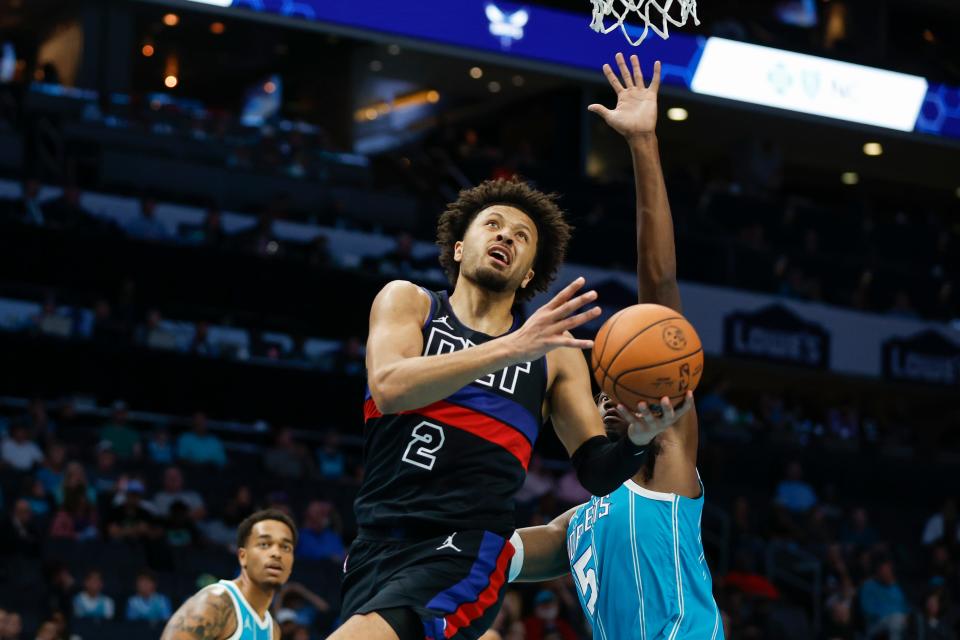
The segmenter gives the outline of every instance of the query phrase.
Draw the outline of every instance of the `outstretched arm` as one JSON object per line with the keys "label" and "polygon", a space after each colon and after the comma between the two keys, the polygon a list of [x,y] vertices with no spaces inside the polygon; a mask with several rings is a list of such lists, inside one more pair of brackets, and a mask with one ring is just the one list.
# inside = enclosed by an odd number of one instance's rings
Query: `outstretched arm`
{"label": "outstretched arm", "polygon": [[577,508],[575,506],[546,525],[523,528],[517,531],[523,543],[523,559],[519,574],[513,581],[517,582],[536,582],[554,579],[569,573],[569,561],[566,549],[566,534],[569,523]]}
{"label": "outstretched arm", "polygon": [[637,55],[631,56],[632,70],[628,68],[622,53],[615,57],[622,77],[618,77],[610,65],[604,65],[604,73],[617,95],[618,101],[615,110],[609,110],[600,105],[590,105],[589,110],[598,114],[628,142],[633,161],[636,195],[637,271],[639,302],[659,304],[681,312],[681,302],[676,273],[676,255],[672,217],[661,165],[656,134],[657,101],[661,72],[660,62],[655,62],[652,82],[646,88]]}
{"label": "outstretched arm", "polygon": [[236,615],[232,600],[223,586],[204,589],[193,596],[178,609],[167,623],[161,636],[161,640],[224,640],[235,633],[237,624]]}
{"label": "outstretched arm", "polygon": [[[617,107],[611,111],[600,105],[590,105],[589,110],[598,114],[628,142],[633,162],[636,193],[637,276],[639,302],[657,304],[682,312],[681,298],[677,278],[676,254],[672,216],[660,159],[656,133],[658,93],[661,79],[661,64],[657,60],[650,85],[646,87],[637,55],[631,56],[629,69],[623,55],[618,53],[616,59],[620,76],[608,65],[604,65],[604,74],[617,95]],[[696,459],[698,429],[695,411],[691,411],[677,422],[677,427],[684,440],[687,453]]]}

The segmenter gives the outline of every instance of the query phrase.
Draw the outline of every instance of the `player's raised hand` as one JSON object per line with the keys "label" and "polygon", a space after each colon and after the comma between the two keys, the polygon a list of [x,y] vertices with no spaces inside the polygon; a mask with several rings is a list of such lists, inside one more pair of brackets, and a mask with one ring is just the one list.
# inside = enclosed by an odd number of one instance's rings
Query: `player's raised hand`
{"label": "player's raised hand", "polygon": [[529,317],[520,329],[511,335],[519,363],[534,360],[557,348],[566,347],[581,349],[593,348],[593,341],[573,338],[568,332],[598,317],[602,311],[597,306],[575,314],[581,308],[597,299],[597,293],[592,290],[578,294],[585,284],[585,278],[579,277],[566,287]]}
{"label": "player's raised hand", "polygon": [[645,402],[638,403],[636,412],[632,412],[621,404],[617,406],[617,410],[621,417],[629,423],[628,435],[633,443],[638,446],[646,445],[658,435],[674,424],[693,407],[693,396],[692,391],[687,391],[685,399],[678,408],[673,407],[669,397],[663,397],[660,402],[660,411],[658,416]]}
{"label": "player's raised hand", "polygon": [[658,60],[654,64],[653,77],[649,86],[645,85],[638,57],[632,54],[630,61],[633,69],[629,68],[622,53],[617,53],[616,60],[619,71],[619,76],[608,63],[604,65],[603,72],[617,96],[617,106],[611,110],[599,104],[588,105],[588,110],[601,116],[609,126],[629,140],[651,134],[655,131],[657,120],[657,98],[661,77],[661,64]]}

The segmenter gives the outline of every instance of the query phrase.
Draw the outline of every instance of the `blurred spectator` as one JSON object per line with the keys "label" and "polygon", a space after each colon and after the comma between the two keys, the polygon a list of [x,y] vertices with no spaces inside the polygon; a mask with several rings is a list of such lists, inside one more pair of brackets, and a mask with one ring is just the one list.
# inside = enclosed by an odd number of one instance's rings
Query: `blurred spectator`
{"label": "blurred spectator", "polygon": [[212,518],[200,523],[204,536],[212,542],[235,552],[236,531],[237,525],[254,511],[253,495],[247,485],[238,486],[234,495],[227,503],[223,510],[220,518]]}
{"label": "blurred spectator", "polygon": [[156,578],[148,571],[141,571],[136,578],[136,594],[129,597],[126,608],[126,620],[140,620],[152,623],[164,622],[172,615],[171,604],[168,597],[157,592]]}
{"label": "blurred spectator", "polygon": [[71,230],[85,228],[96,228],[95,219],[90,212],[83,208],[80,203],[81,191],[76,185],[68,184],[63,187],[62,196],[43,204],[42,210],[48,226],[55,228]]}
{"label": "blurred spectator", "polygon": [[46,491],[53,494],[62,483],[66,460],[66,447],[59,443],[52,443],[47,448],[47,453],[44,459],[44,463],[36,472],[36,477],[43,485]]}
{"label": "blurred spectator", "polygon": [[855,640],[856,636],[854,624],[850,605],[849,601],[839,599],[828,602],[826,608],[826,618],[823,631],[820,636],[822,640]]}
{"label": "blurred spectator", "polygon": [[295,441],[292,429],[288,428],[282,428],[277,430],[273,446],[265,451],[264,458],[264,466],[267,471],[280,477],[295,479],[308,477],[312,470],[312,463],[308,450],[302,445]]}
{"label": "blurred spectator", "polygon": [[128,220],[124,225],[125,232],[131,237],[143,240],[167,240],[171,235],[165,224],[155,217],[156,201],[150,197],[143,197],[140,202],[140,216]]}
{"label": "blurred spectator", "polygon": [[844,529],[841,534],[841,540],[848,549],[868,549],[878,542],[879,537],[876,531],[869,523],[869,517],[866,509],[862,507],[857,507],[852,511],[849,524]]}
{"label": "blurred spectator", "polygon": [[508,627],[507,631],[502,636],[503,640],[526,640],[526,628],[523,622],[518,620],[511,623]]}
{"label": "blurred spectator", "polygon": [[61,640],[62,636],[58,627],[57,623],[51,620],[45,620],[40,625],[35,635],[35,640]]}
{"label": "blurred spectator", "polygon": [[938,579],[943,580],[947,580],[954,576],[960,580],[960,568],[955,564],[949,547],[944,543],[936,543],[930,548],[929,567],[928,575],[934,580]]}
{"label": "blurred spectator", "polygon": [[39,200],[39,193],[41,188],[41,184],[39,180],[32,178],[28,178],[22,184],[21,198],[17,207],[20,220],[25,223],[39,226],[43,226],[45,222],[45,217],[42,210],[42,206]]}
{"label": "blurred spectator", "polygon": [[161,535],[161,531],[157,525],[155,517],[143,504],[144,486],[139,480],[131,480],[127,482],[122,503],[113,507],[107,519],[105,528],[110,538],[116,541],[128,540],[132,541],[156,539]]}
{"label": "blurred spectator", "polygon": [[70,338],[73,332],[73,320],[64,310],[59,308],[55,296],[51,293],[45,297],[40,313],[33,318],[32,330],[41,334],[62,338]]}
{"label": "blurred spectator", "polygon": [[198,224],[183,224],[178,229],[178,235],[190,243],[203,244],[219,247],[223,245],[227,237],[222,225],[222,214],[218,206],[213,205],[208,207],[203,221]]}
{"label": "blurred spectator", "polygon": [[306,509],[296,551],[296,557],[311,560],[327,559],[337,561],[343,560],[344,555],[344,544],[339,534],[333,527],[331,522],[334,515],[332,504],[323,501],[315,500],[310,502]]}
{"label": "blurred spectator", "polygon": [[184,502],[176,501],[170,505],[168,517],[163,521],[164,535],[167,544],[171,547],[184,547],[197,545],[200,540],[200,533],[195,521],[191,516],[189,508]]}
{"label": "blurred spectator", "polygon": [[921,631],[918,637],[927,640],[957,640],[957,634],[951,627],[955,621],[947,618],[944,603],[944,594],[942,590],[936,590],[927,595],[920,615],[921,619],[920,623]]}
{"label": "blurred spectator", "polygon": [[29,439],[29,433],[26,425],[17,420],[10,428],[8,436],[3,438],[0,448],[0,461],[18,471],[29,471],[44,459],[43,453],[39,446]]}
{"label": "blurred spectator", "polygon": [[556,595],[552,591],[540,590],[534,598],[534,613],[524,620],[527,640],[546,640],[551,638],[559,640],[577,640],[577,636],[570,624],[559,617],[560,609]]}
{"label": "blurred spectator", "polygon": [[34,515],[29,502],[25,499],[19,499],[14,503],[10,513],[3,521],[0,531],[0,555],[12,555],[24,557],[37,557],[40,552],[41,537],[34,522]]}
{"label": "blurred spectator", "polygon": [[73,499],[77,495],[82,495],[86,497],[90,503],[95,504],[97,499],[97,492],[88,482],[86,472],[83,467],[79,462],[71,462],[66,465],[62,480],[59,486],[54,489],[53,494],[54,500],[57,505],[63,505],[69,500]]}
{"label": "blurred spectator", "polygon": [[309,266],[315,269],[321,269],[333,266],[333,258],[330,252],[329,243],[329,239],[324,234],[319,234],[310,242],[306,257],[306,261]]}
{"label": "blurred spectator", "polygon": [[826,557],[824,561],[824,580],[826,593],[831,597],[835,597],[849,602],[855,594],[855,586],[839,543],[831,543],[826,550]]}
{"label": "blurred spectator", "polygon": [[734,589],[753,598],[768,600],[779,600],[780,592],[768,578],[757,571],[755,558],[744,550],[735,555],[732,570],[724,576],[722,582],[725,587]]}
{"label": "blurred spectator", "polygon": [[358,376],[363,374],[365,365],[365,346],[362,340],[356,336],[350,336],[344,342],[336,353],[334,365],[336,371],[349,376]]}
{"label": "blurred spectator", "polygon": [[103,579],[100,571],[95,569],[88,572],[84,579],[82,591],[75,596],[73,603],[73,614],[75,618],[102,620],[112,620],[114,616],[114,602],[112,598],[103,594]]}
{"label": "blurred spectator", "polygon": [[56,425],[49,417],[45,402],[40,398],[33,398],[30,401],[26,415],[24,417],[24,422],[28,429],[30,439],[43,443],[47,442],[53,438],[56,434]]}
{"label": "blurred spectator", "polygon": [[[922,535],[922,541],[925,546],[944,540],[951,546],[960,544],[960,520],[958,516],[957,501],[953,498],[948,498],[941,509],[927,520]],[[954,532],[951,536],[949,532]]]}
{"label": "blurred spectator", "polygon": [[99,532],[97,526],[97,513],[95,503],[91,502],[84,490],[68,492],[62,504],[52,520],[49,534],[51,538],[69,539],[78,541],[95,539],[99,537]]}
{"label": "blurred spectator", "polygon": [[126,341],[128,337],[128,329],[125,325],[122,320],[115,317],[110,303],[104,299],[99,299],[94,306],[94,315],[93,326],[91,332],[91,339],[95,341],[110,344],[118,343],[122,341]]}
{"label": "blurred spectator", "polygon": [[21,640],[23,628],[22,619],[19,613],[8,611],[4,617],[4,623],[0,631],[0,640]]}
{"label": "blurred spectator", "polygon": [[904,290],[898,290],[894,297],[894,303],[888,312],[889,315],[908,319],[914,319],[919,317],[919,315],[914,307],[910,294]]}
{"label": "blurred spectator", "polygon": [[117,462],[117,456],[112,444],[108,441],[100,441],[96,448],[95,467],[91,475],[92,479],[91,483],[93,487],[98,494],[110,494],[116,491],[117,484],[120,477],[116,468]]}
{"label": "blurred spectator", "polygon": [[205,321],[200,321],[195,324],[195,330],[190,342],[187,346],[187,352],[196,355],[211,357],[219,357],[219,351],[217,345],[209,338],[209,324]]}
{"label": "blurred spectator", "polygon": [[203,499],[198,492],[184,489],[183,471],[176,467],[169,467],[164,471],[163,490],[157,493],[151,501],[158,516],[165,517],[169,515],[171,506],[177,502],[183,503],[186,507],[191,518],[198,521],[204,519],[206,510]]}
{"label": "blurred spectator", "polygon": [[730,548],[733,553],[743,552],[752,554],[756,559],[763,551],[764,543],[758,532],[756,520],[748,498],[744,496],[737,496],[734,500],[732,507],[732,522]]}
{"label": "blurred spectator", "polygon": [[891,640],[899,640],[905,636],[910,608],[905,596],[896,579],[892,560],[884,555],[879,555],[873,560],[874,568],[873,577],[865,581],[861,588],[859,600],[869,638],[882,637]]}
{"label": "blurred spectator", "polygon": [[47,591],[45,595],[46,611],[51,614],[59,612],[70,612],[72,608],[72,602],[75,595],[76,580],[65,563],[61,562],[55,562],[48,567],[47,574]]}
{"label": "blurred spectator", "polygon": [[207,431],[207,418],[204,412],[196,412],[193,417],[192,431],[184,433],[178,438],[177,449],[177,458],[183,462],[199,465],[211,465],[222,467],[226,465],[226,456],[223,445],[220,439]]}
{"label": "blurred spectator", "polygon": [[147,456],[150,462],[159,465],[168,465],[172,463],[174,459],[174,448],[170,438],[170,433],[166,428],[160,427],[156,427],[147,443]]}
{"label": "blurred spectator", "polygon": [[811,485],[803,480],[803,471],[799,462],[792,462],[787,466],[786,478],[777,485],[775,501],[790,511],[796,513],[805,513],[817,504],[817,497]]}
{"label": "blurred spectator", "polygon": [[246,485],[239,485],[233,498],[229,501],[224,509],[224,518],[231,527],[235,527],[240,524],[243,520],[254,512],[256,508],[250,488]]}
{"label": "blurred spectator", "polygon": [[[378,261],[381,273],[385,273],[407,277],[425,266],[413,255],[415,244],[414,237],[405,231],[396,236],[394,249],[380,257]],[[430,266],[433,266],[435,258],[430,258]]]}
{"label": "blurred spectator", "polygon": [[127,424],[128,416],[128,411],[126,403],[122,401],[116,401],[113,406],[112,420],[100,428],[100,441],[109,443],[116,456],[124,460],[141,457],[141,446],[139,433]]}
{"label": "blurred spectator", "polygon": [[113,315],[127,328],[132,328],[138,319],[139,308],[137,297],[137,286],[135,281],[129,277],[125,277],[121,282],[120,290],[117,297],[116,304],[113,311]]}
{"label": "blurred spectator", "polygon": [[335,480],[344,477],[346,470],[346,462],[345,457],[340,448],[339,434],[336,430],[331,428],[325,431],[322,447],[317,450],[317,460],[319,475],[325,479]]}
{"label": "blurred spectator", "polygon": [[34,515],[38,520],[45,521],[52,509],[52,501],[42,482],[34,477],[25,478],[25,490],[23,495],[30,505]]}
{"label": "blurred spectator", "polygon": [[149,348],[169,350],[176,349],[178,345],[176,335],[164,326],[162,316],[159,310],[150,308],[147,312],[144,324],[138,327],[135,333],[135,343]]}
{"label": "blurred spectator", "polygon": [[[77,414],[76,407],[72,399],[68,398],[62,398],[57,405],[56,418],[58,429],[77,425]],[[66,429],[63,433],[70,433],[70,429]]]}
{"label": "blurred spectator", "polygon": [[288,582],[281,591],[279,601],[283,609],[293,613],[297,624],[309,628],[314,627],[318,614],[330,611],[330,605],[322,598],[298,582]]}
{"label": "blurred spectator", "polygon": [[264,212],[258,217],[255,226],[236,233],[231,236],[231,244],[242,251],[265,257],[274,257],[281,254],[281,245],[274,232],[274,222],[275,214],[272,209]]}
{"label": "blurred spectator", "polygon": [[273,616],[280,628],[280,634],[282,638],[289,638],[293,636],[301,626],[297,624],[295,612],[284,608],[279,608]]}

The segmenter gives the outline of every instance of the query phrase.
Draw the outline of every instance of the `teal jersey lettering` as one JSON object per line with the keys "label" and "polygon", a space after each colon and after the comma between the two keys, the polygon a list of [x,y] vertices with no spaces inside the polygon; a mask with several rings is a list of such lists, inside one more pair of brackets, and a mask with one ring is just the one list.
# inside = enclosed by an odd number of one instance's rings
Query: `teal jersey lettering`
{"label": "teal jersey lettering", "polygon": [[671,640],[691,638],[717,640],[724,637],[719,610],[712,595],[712,579],[704,556],[700,527],[704,495],[697,499],[650,491],[629,480],[606,497],[595,497],[577,509],[567,531],[567,552],[581,605],[593,628],[595,640]]}

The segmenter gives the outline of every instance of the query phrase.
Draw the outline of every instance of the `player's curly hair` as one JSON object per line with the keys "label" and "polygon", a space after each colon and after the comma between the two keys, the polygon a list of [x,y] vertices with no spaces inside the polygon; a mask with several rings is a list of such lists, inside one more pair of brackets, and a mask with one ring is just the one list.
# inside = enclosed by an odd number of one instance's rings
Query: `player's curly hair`
{"label": "player's curly hair", "polygon": [[537,190],[517,178],[484,181],[475,187],[462,190],[455,202],[449,204],[439,220],[436,243],[440,249],[440,263],[444,269],[452,286],[456,285],[461,265],[454,260],[454,244],[463,239],[467,229],[477,214],[492,205],[501,204],[512,206],[522,211],[532,219],[538,230],[538,240],[533,268],[535,275],[525,288],[519,289],[516,294],[517,302],[531,299],[538,292],[545,291],[554,278],[564,259],[573,228],[566,220],[563,212],[557,204],[559,196],[554,193],[547,194]]}

